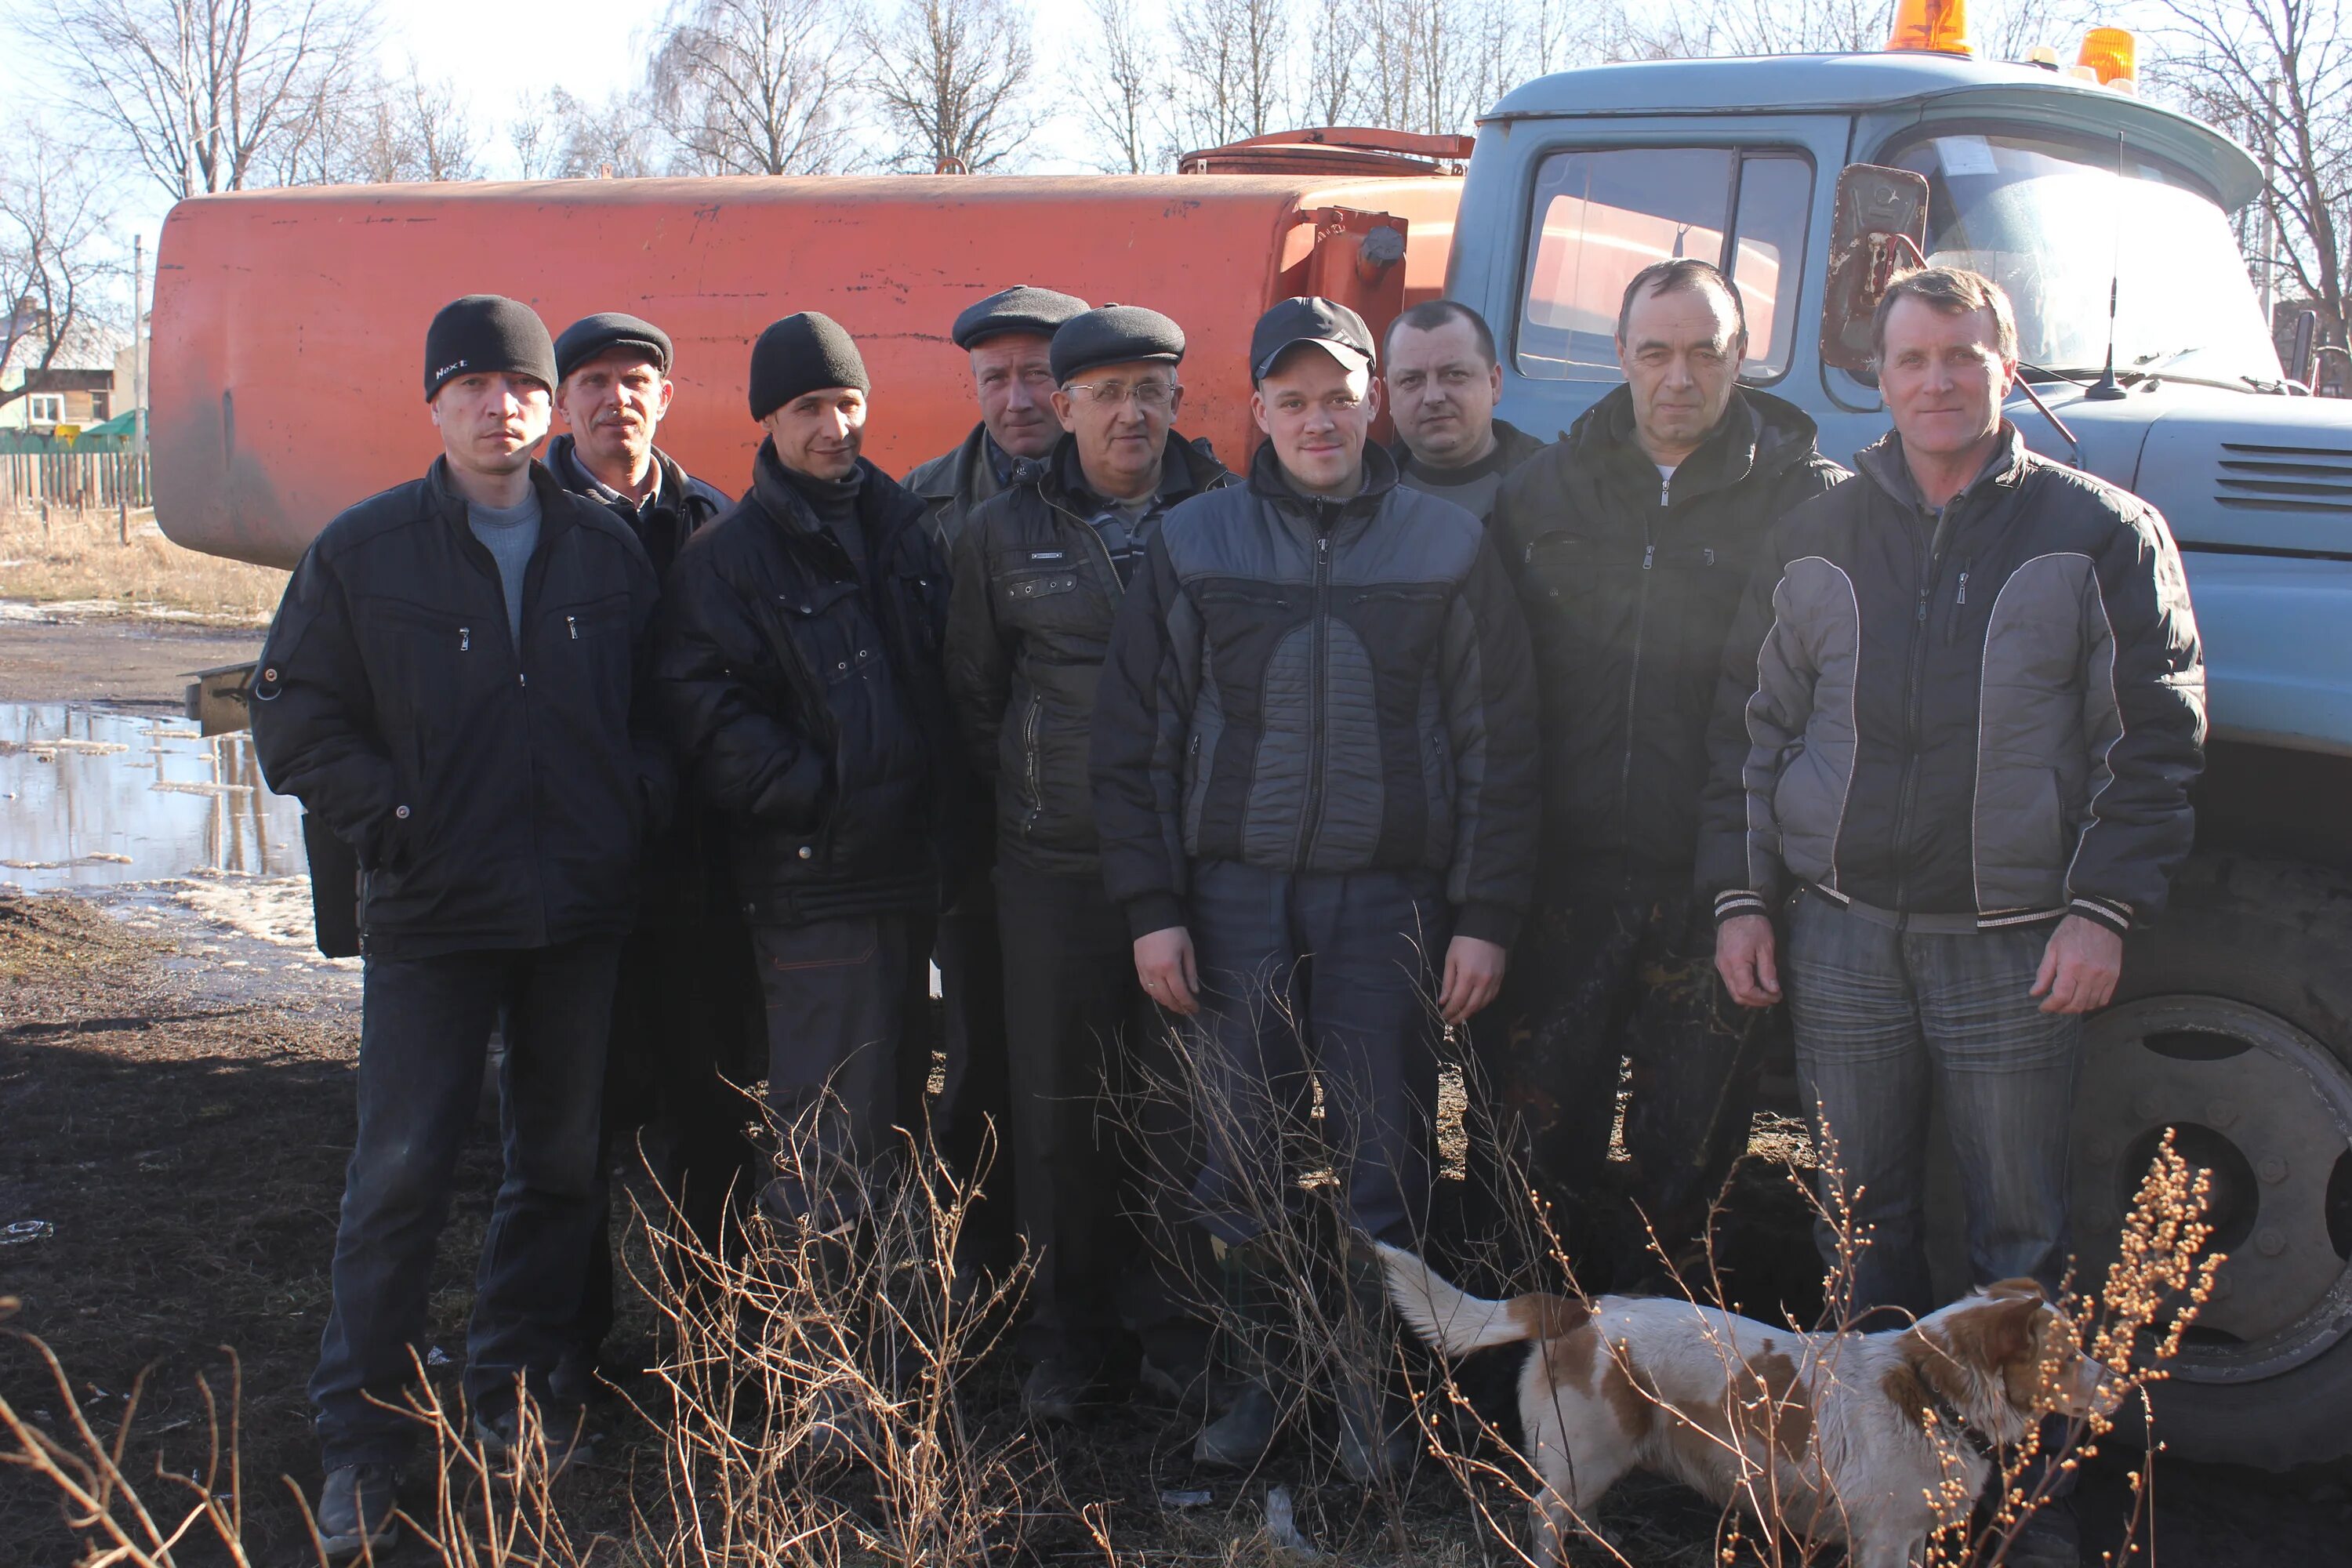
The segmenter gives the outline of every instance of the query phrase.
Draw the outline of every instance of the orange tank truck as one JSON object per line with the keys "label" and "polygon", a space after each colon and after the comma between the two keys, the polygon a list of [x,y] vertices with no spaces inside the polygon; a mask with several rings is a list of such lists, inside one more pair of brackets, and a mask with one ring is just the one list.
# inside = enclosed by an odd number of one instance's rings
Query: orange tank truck
{"label": "orange tank truck", "polygon": [[625,310],[660,323],[676,342],[677,397],[661,441],[689,469],[732,491],[743,484],[759,434],[744,405],[748,347],[770,321],[803,308],[832,314],[859,339],[875,386],[869,457],[895,475],[961,440],[976,418],[966,363],[946,335],[956,313],[990,291],[1024,281],[1165,310],[1189,333],[1183,426],[1237,465],[1251,448],[1245,343],[1255,318],[1275,299],[1319,292],[1354,303],[1378,330],[1407,303],[1442,292],[1460,184],[1441,159],[1399,155],[1396,143],[1450,144],[1456,139],[1385,137],[1387,149],[1297,143],[1282,147],[1221,150],[1213,165],[1276,172],[1091,177],[731,178],[368,186],[229,194],[179,203],[162,230],[153,312],[152,448],[160,526],[176,542],[212,553],[287,567],[341,508],[421,472],[438,448],[421,405],[421,334],[436,308],[465,292],[502,292],[530,302],[554,331],[595,310]]}

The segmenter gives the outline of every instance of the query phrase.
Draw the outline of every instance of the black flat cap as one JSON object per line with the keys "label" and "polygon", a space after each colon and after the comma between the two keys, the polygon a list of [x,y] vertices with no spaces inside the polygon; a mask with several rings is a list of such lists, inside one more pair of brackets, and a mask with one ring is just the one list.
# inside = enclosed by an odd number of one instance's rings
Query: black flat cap
{"label": "black flat cap", "polygon": [[850,334],[831,318],[818,312],[800,312],[775,321],[763,331],[753,346],[749,376],[749,403],[753,420],[761,420],[782,405],[809,392],[838,386],[869,392],[870,384],[861,354]]}
{"label": "black flat cap", "polygon": [[544,323],[528,305],[506,297],[480,293],[457,299],[438,311],[428,327],[425,348],[425,395],[429,404],[447,380],[461,374],[486,372],[505,372],[528,375],[553,390],[560,378],[556,374],[553,350]]}
{"label": "black flat cap", "polygon": [[553,342],[558,380],[566,379],[576,369],[611,349],[628,348],[645,352],[666,375],[672,364],[672,342],[661,329],[639,318],[619,312],[604,312],[587,316],[567,327]]}
{"label": "black flat cap", "polygon": [[1064,323],[1088,310],[1087,301],[1074,296],[1023,284],[1009,288],[974,303],[957,317],[950,332],[956,347],[966,350],[992,337],[1017,332],[1051,338]]}
{"label": "black flat cap", "polygon": [[1253,383],[1264,378],[1286,349],[1300,342],[1312,342],[1328,351],[1348,370],[1369,367],[1376,358],[1373,338],[1362,318],[1350,308],[1322,297],[1294,297],[1279,302],[1262,316],[1253,331],[1250,360]]}
{"label": "black flat cap", "polygon": [[1103,365],[1140,362],[1181,363],[1187,342],[1181,328],[1170,317],[1142,307],[1113,304],[1072,317],[1054,333],[1050,349],[1050,367],[1056,384],[1066,384],[1081,373]]}

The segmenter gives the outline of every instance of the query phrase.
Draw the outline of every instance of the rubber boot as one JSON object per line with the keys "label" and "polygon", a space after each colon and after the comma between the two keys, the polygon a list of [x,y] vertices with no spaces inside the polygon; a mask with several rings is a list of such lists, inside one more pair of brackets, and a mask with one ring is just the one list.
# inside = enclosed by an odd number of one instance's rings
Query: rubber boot
{"label": "rubber boot", "polygon": [[1352,1481],[1368,1486],[1400,1481],[1409,1477],[1421,1448],[1412,1405],[1396,1389],[1391,1363],[1395,1335],[1384,1271],[1378,1256],[1366,1247],[1350,1247],[1345,1265],[1351,1321],[1360,1338],[1339,1393],[1339,1455],[1342,1469]]}
{"label": "rubber boot", "polygon": [[1279,1432],[1279,1413],[1266,1347],[1276,1341],[1279,1297],[1273,1280],[1252,1244],[1234,1246],[1213,1242],[1222,1310],[1214,1335],[1213,1363],[1236,1394],[1225,1411],[1205,1424],[1196,1438],[1192,1458],[1198,1466],[1221,1468],[1248,1468],[1262,1461]]}

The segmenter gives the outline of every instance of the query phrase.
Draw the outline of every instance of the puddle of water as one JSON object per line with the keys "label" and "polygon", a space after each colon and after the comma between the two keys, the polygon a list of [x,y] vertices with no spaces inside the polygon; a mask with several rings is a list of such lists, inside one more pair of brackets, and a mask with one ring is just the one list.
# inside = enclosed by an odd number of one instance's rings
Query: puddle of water
{"label": "puddle of water", "polygon": [[271,794],[263,784],[247,731],[202,739],[192,721],[81,703],[0,703],[0,885],[33,890],[152,880],[212,871],[281,877],[306,872],[298,803]]}

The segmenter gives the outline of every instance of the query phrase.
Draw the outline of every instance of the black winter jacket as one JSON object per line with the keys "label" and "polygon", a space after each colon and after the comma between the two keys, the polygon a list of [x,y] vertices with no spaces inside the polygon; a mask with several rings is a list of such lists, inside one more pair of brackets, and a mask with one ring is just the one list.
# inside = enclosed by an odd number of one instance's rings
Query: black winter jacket
{"label": "black winter jacket", "polygon": [[635,921],[640,847],[667,813],[673,774],[640,679],[658,586],[641,545],[608,510],[568,493],[536,462],[530,471],[543,518],[523,592],[521,647],[513,645],[496,562],[467,528],[466,505],[438,459],[426,477],[376,495],[338,516],[312,543],[292,576],[258,660],[252,720],[257,753],[272,789],[294,796],[356,852],[362,868],[361,926],[366,952],[383,957],[418,957],[469,950],[528,948],[627,931]]}
{"label": "black winter jacket", "polygon": [[[957,543],[947,657],[947,683],[975,766],[995,779],[997,847],[1007,858],[1050,874],[1095,876],[1099,867],[1087,759],[1097,682],[1124,587],[1090,520],[1108,503],[1086,489],[1073,438],[1066,435],[1046,459],[1024,468],[1021,482],[982,504],[967,521]],[[1170,506],[1234,481],[1204,441],[1192,443],[1171,432],[1165,446],[1160,499]]]}
{"label": "black winter jacket", "polygon": [[1727,655],[1699,875],[1721,918],[1769,911],[1791,877],[1832,900],[1908,915],[1969,917],[1979,929],[2027,924],[2076,912],[2122,931],[2158,909],[2193,837],[2188,788],[2200,768],[2205,727],[2201,651],[2179,555],[2161,516],[2130,493],[2032,454],[2006,425],[2002,451],[1939,515],[1923,509],[1895,436],[1859,455],[1859,473],[1777,526]]}
{"label": "black winter jacket", "polygon": [[1366,488],[1347,501],[1311,500],[1290,489],[1268,445],[1254,459],[1247,481],[1195,498],[1171,511],[1149,546],[1118,614],[1097,699],[1090,762],[1106,891],[1127,909],[1133,935],[1182,924],[1189,862],[1219,859],[1290,872],[1423,869],[1442,878],[1458,933],[1507,944],[1514,937],[1530,895],[1538,814],[1533,679],[1524,626],[1487,531],[1464,510],[1399,486],[1387,451],[1368,447]]}
{"label": "black winter jacket", "polygon": [[1634,435],[1631,393],[1620,386],[1586,412],[1562,439],[1520,467],[1506,483],[1493,525],[1526,612],[1543,706],[1546,879],[1598,873],[1688,885],[1709,767],[1707,732],[1720,681],[1724,639],[1773,522],[1843,475],[1817,453],[1815,422],[1790,404],[1757,392],[1735,391],[1722,426],[1675,469],[1669,490]]}
{"label": "black winter jacket", "polygon": [[862,915],[932,910],[938,906],[952,814],[945,810],[964,777],[939,671],[948,594],[945,568],[930,543],[919,500],[862,458],[858,515],[866,543],[865,578],[788,479],[770,441],[761,446],[751,491],[682,551],[667,584],[656,646],[657,694],[699,797],[726,816],[732,868],[747,920],[787,926]]}
{"label": "black winter jacket", "polygon": [[915,467],[900,482],[923,500],[927,526],[941,555],[951,558],[954,546],[971,513],[1002,490],[995,464],[997,454],[984,423],[977,424],[959,446]]}
{"label": "black winter jacket", "polygon": [[577,457],[575,438],[568,433],[550,442],[545,461],[559,483],[584,498],[604,504],[636,533],[658,575],[664,579],[687,539],[730,509],[733,499],[714,487],[686,473],[677,462],[656,447],[653,456],[662,478],[650,506],[635,507],[600,484]]}
{"label": "black winter jacket", "polygon": [[[1486,492],[1489,497],[1479,521],[1491,524],[1496,503],[1499,501],[1501,486],[1517,468],[1548,447],[1544,440],[1498,418],[1492,423],[1496,445],[1492,456],[1495,488]],[[1401,437],[1391,442],[1388,451],[1400,468],[1401,482],[1411,488],[1419,489],[1472,510],[1467,500],[1446,494],[1415,479],[1409,446]]]}

